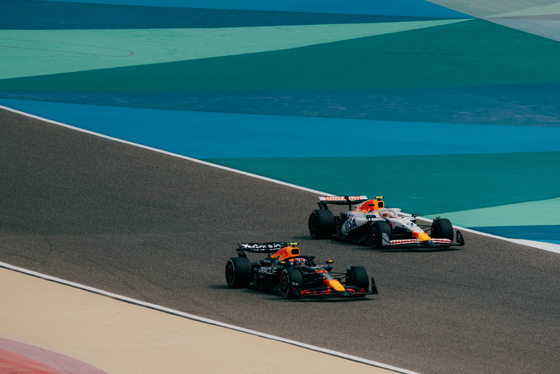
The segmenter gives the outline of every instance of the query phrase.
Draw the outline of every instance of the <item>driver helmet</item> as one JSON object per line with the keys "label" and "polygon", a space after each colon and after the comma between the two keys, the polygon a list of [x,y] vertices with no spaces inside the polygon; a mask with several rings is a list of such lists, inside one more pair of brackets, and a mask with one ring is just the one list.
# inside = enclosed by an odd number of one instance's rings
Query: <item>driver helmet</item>
{"label": "driver helmet", "polygon": [[298,257],[299,258],[294,258],[290,260],[297,266],[301,266],[306,264],[306,262],[304,258]]}

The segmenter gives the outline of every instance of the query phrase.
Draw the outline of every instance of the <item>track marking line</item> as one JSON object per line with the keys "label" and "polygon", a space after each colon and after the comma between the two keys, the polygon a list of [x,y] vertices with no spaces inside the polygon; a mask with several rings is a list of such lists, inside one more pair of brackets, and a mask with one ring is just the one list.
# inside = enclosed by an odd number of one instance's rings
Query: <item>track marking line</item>
{"label": "track marking line", "polygon": [[[322,196],[335,196],[332,194],[312,189],[281,181],[266,177],[219,165],[182,155],[170,152],[117,138],[98,133],[44,118],[7,107],[0,105],[0,109],[2,109],[28,117],[73,130],[121,143],[148,150],[200,164],[262,180],[281,185],[300,190],[313,193]],[[514,243],[560,254],[560,245],[556,245],[551,243],[539,242],[521,239],[513,239],[502,237],[457,226],[453,226],[465,231]],[[418,216],[419,219],[429,220]]]}
{"label": "track marking line", "polygon": [[263,338],[272,340],[296,346],[302,348],[363,364],[393,371],[404,374],[420,374],[415,372],[374,361],[343,353],[280,337],[236,326],[172,309],[120,295],[66,280],[15,266],[6,263],[0,262],[0,267],[28,275],[67,286],[110,298],[127,303],[180,317],[199,322],[240,332]]}

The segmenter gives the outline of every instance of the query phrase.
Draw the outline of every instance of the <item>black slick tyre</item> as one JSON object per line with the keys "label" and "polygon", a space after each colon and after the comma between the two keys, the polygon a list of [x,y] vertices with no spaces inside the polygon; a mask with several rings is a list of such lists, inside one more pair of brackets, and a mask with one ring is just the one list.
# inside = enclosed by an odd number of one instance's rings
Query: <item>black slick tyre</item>
{"label": "black slick tyre", "polygon": [[346,272],[346,286],[354,286],[362,289],[369,290],[369,275],[364,267],[360,266],[351,265]]}
{"label": "black slick tyre", "polygon": [[454,235],[453,227],[449,219],[441,218],[435,218],[432,223],[432,229],[431,234],[432,238],[439,238],[448,239],[453,241]]}
{"label": "black slick tyre", "polygon": [[225,273],[226,281],[227,285],[231,288],[243,288],[248,287],[252,279],[252,273],[251,264],[249,259],[245,257],[232,257],[227,261],[225,269]]}
{"label": "black slick tyre", "polygon": [[329,210],[325,209],[319,209],[314,211],[309,215],[308,226],[309,232],[311,237],[315,239],[326,239],[331,237],[335,231],[335,221],[333,213]]}
{"label": "black slick tyre", "polygon": [[384,241],[391,241],[391,224],[386,221],[376,221],[370,226],[369,240],[370,246],[375,249],[383,249]]}
{"label": "black slick tyre", "polygon": [[301,270],[292,267],[288,267],[281,272],[280,279],[280,288],[281,296],[285,299],[293,299],[301,297],[301,289],[303,282],[303,275]]}

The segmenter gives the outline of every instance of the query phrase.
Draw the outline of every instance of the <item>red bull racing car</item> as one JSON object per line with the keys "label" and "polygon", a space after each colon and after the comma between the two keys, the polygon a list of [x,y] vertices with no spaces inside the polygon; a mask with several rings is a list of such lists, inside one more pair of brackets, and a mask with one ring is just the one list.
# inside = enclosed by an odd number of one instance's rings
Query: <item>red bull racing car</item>
{"label": "red bull racing car", "polygon": [[[286,299],[321,296],[348,297],[363,297],[369,293],[378,294],[377,288],[372,277],[370,293],[370,279],[364,267],[352,265],[348,267],[345,274],[332,272],[332,260],[327,261],[325,265],[317,265],[314,261],[314,256],[301,255],[300,250],[296,243],[276,242],[266,242],[264,243],[239,243],[237,250],[238,256],[230,258],[226,264],[225,271],[226,283],[231,288],[240,288],[251,287],[258,290],[277,293]],[[252,262],[247,256],[246,252],[259,253],[267,256]]]}
{"label": "red bull racing car", "polygon": [[[417,223],[417,215],[402,213],[400,209],[386,209],[382,195],[369,200],[366,196],[321,196],[318,203],[319,209],[313,211],[309,216],[308,225],[309,232],[312,238],[319,239],[332,238],[348,242],[370,245],[373,249],[386,249],[394,247],[448,248],[452,246],[463,246],[465,242],[460,231],[455,232],[450,221],[444,218],[435,218],[431,225],[422,227]],[[348,205],[348,210],[343,211],[337,217],[329,208],[329,204],[338,205]]]}

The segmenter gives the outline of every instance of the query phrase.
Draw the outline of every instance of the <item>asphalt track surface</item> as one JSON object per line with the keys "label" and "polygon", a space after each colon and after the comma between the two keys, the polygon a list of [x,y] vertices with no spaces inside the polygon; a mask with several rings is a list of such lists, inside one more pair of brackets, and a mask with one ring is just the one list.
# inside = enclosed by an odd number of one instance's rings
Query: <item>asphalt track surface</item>
{"label": "asphalt track surface", "polygon": [[[560,373],[560,260],[557,254],[465,232],[466,246],[456,251],[377,251],[333,241],[313,241],[308,236],[306,223],[309,212],[316,207],[317,194],[117,142],[0,110],[0,236],[1,240],[0,261],[107,291],[200,316],[424,373]],[[375,278],[381,294],[354,301],[328,299],[287,301],[278,296],[247,290],[230,290],[225,286],[224,265],[234,255],[237,241],[298,241],[304,253],[315,255],[318,261],[335,259],[335,270],[342,271],[350,264],[363,265]],[[290,358],[277,357],[280,365]]]}

